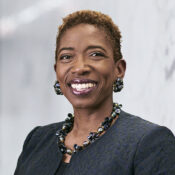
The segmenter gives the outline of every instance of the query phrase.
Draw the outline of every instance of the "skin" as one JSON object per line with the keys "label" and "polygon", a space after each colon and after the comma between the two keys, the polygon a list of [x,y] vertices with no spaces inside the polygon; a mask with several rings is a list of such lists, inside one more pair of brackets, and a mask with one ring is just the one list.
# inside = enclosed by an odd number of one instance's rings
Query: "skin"
{"label": "skin", "polygon": [[[79,24],[69,29],[65,32],[61,38],[59,45],[58,51],[57,60],[54,67],[56,72],[57,79],[60,83],[61,89],[64,95],[69,101],[72,105],[74,110],[75,119],[74,120],[74,126],[71,132],[66,136],[65,145],[72,149],[74,144],[82,145],[87,138],[90,132],[96,131],[105,117],[110,115],[112,109],[113,101],[112,95],[113,91],[112,87],[113,83],[118,77],[123,78],[125,73],[126,66],[126,62],[122,59],[115,62],[113,56],[113,48],[111,42],[107,38],[107,34],[103,30],[96,27],[92,25],[86,24]],[[68,82],[75,79],[89,79],[98,82],[96,86],[91,92],[86,95],[77,95],[73,94]],[[71,157],[66,154],[63,159],[65,162],[69,162]]]}

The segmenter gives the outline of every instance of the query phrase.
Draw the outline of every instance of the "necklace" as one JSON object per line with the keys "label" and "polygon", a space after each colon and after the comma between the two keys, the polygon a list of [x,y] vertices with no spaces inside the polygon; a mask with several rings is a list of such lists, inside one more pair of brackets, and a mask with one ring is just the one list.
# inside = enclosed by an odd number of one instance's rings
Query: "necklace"
{"label": "necklace", "polygon": [[83,145],[81,146],[74,144],[74,150],[71,149],[66,147],[64,141],[65,143],[65,138],[68,133],[72,130],[74,121],[74,115],[70,113],[68,115],[62,127],[62,129],[58,130],[56,133],[58,144],[58,146],[60,150],[63,154],[67,154],[72,155],[72,154],[82,150],[90,144],[92,143],[100,137],[104,131],[106,131],[111,125],[113,120],[119,116],[121,109],[122,105],[117,103],[113,103],[113,108],[110,117],[106,117],[104,121],[102,122],[100,127],[98,128],[96,132],[90,132],[88,137],[87,138],[88,140],[83,142]]}

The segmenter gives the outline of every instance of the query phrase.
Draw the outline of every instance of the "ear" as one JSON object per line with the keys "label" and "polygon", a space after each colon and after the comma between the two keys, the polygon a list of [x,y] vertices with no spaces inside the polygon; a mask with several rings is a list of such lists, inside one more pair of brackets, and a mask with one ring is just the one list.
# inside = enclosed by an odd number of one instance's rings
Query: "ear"
{"label": "ear", "polygon": [[55,73],[56,71],[56,64],[55,62],[54,67]]}
{"label": "ear", "polygon": [[115,70],[115,79],[118,78],[122,78],[122,80],[125,74],[126,68],[126,61],[123,59],[121,59],[115,62],[115,64],[116,70],[115,68],[116,72]]}
{"label": "ear", "polygon": [[55,62],[54,66],[54,70],[56,74],[56,78],[58,81],[57,73],[56,72],[57,66]]}
{"label": "ear", "polygon": [[56,70],[57,68],[57,64],[55,63],[53,67],[54,67],[54,70],[56,74],[56,79],[59,81]]}

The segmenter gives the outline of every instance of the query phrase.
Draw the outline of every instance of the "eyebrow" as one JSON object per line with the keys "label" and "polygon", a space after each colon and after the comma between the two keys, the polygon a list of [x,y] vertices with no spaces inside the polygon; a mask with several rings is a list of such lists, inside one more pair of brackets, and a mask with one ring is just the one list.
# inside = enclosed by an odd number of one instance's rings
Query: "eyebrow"
{"label": "eyebrow", "polygon": [[86,51],[92,49],[96,49],[97,48],[101,49],[106,52],[106,50],[102,47],[98,45],[93,45],[89,46],[85,49]]}
{"label": "eyebrow", "polygon": [[[97,48],[101,49],[106,52],[106,50],[102,47],[98,45],[92,45],[88,46],[85,50],[86,51],[92,49],[96,49]],[[76,50],[72,47],[65,47],[61,48],[58,52],[58,55],[61,51],[66,50]]]}
{"label": "eyebrow", "polygon": [[61,48],[58,52],[58,55],[61,51],[66,50],[74,50],[74,48],[72,47],[65,47]]}

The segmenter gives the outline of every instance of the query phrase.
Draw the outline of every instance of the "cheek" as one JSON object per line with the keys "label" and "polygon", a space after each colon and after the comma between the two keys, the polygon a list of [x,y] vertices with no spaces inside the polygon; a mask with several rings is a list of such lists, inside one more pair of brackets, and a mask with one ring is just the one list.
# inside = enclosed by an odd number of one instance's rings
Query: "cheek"
{"label": "cheek", "polygon": [[56,74],[57,80],[61,83],[62,83],[64,79],[65,71],[64,67],[61,67],[60,64],[57,63],[56,68]]}
{"label": "cheek", "polygon": [[105,79],[105,81],[109,83],[114,81],[114,76],[115,68],[111,63],[109,64],[110,63],[106,64],[108,63],[104,64],[103,66],[98,66],[98,69],[101,76],[102,74],[103,79]]}

